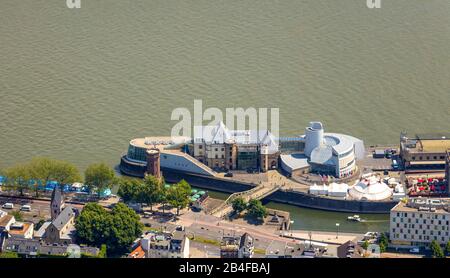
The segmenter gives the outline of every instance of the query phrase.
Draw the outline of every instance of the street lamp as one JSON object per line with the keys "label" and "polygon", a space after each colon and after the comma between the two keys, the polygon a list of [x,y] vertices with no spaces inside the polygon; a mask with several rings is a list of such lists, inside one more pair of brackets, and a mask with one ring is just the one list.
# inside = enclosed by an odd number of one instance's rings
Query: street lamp
{"label": "street lamp", "polygon": [[290,232],[291,238],[292,236],[292,225],[294,224],[294,220],[290,220],[290,227],[289,225]]}
{"label": "street lamp", "polygon": [[309,240],[309,249],[311,249],[312,245],[312,232],[310,231],[308,232]]}
{"label": "street lamp", "polygon": [[338,239],[339,229],[340,223],[336,223],[337,232],[336,237],[336,239]]}

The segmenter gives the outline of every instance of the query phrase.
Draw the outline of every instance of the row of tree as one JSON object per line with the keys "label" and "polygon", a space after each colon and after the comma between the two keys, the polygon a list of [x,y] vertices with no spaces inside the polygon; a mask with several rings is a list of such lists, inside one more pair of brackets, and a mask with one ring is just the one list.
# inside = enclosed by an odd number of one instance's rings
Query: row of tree
{"label": "row of tree", "polygon": [[177,215],[179,215],[179,210],[185,208],[190,203],[191,187],[187,182],[183,180],[178,183],[166,188],[164,180],[155,178],[154,176],[148,175],[143,180],[135,179],[123,178],[118,182],[119,186],[118,195],[122,198],[125,203],[133,203],[144,204],[148,206],[153,210],[153,205],[158,204],[163,204],[163,211],[167,203],[176,208],[177,210]]}
{"label": "row of tree", "polygon": [[[450,241],[446,243],[445,250],[442,249],[439,243],[435,240],[433,240],[430,245],[431,253],[432,257],[437,258],[443,258],[445,257],[445,253],[450,256]],[[380,238],[379,241],[380,252],[386,252],[388,245],[389,240],[385,233],[382,233]],[[367,250],[370,244],[366,239],[361,246],[363,249]]]}
{"label": "row of tree", "polygon": [[232,201],[232,207],[235,213],[238,214],[242,213],[242,212],[246,211],[246,216],[259,219],[263,218],[267,216],[267,209],[262,204],[260,200],[253,199],[248,202],[248,203],[242,198],[237,198]]}
{"label": "row of tree", "polygon": [[445,254],[446,252],[449,257],[450,255],[450,241],[446,243],[445,252],[444,251],[436,240],[433,240],[430,245],[430,248],[432,252],[432,256],[435,258],[445,258]]}
{"label": "row of tree", "polygon": [[[77,167],[71,163],[66,161],[42,157],[37,157],[28,162],[17,164],[2,171],[0,174],[6,177],[5,186],[17,190],[23,196],[24,190],[29,189],[31,185],[34,189],[36,196],[39,196],[39,185],[44,186],[50,181],[54,181],[61,185],[79,182],[83,180]],[[113,169],[104,163],[90,165],[84,172],[84,182],[88,187],[90,191],[96,190],[99,193],[112,186],[116,181],[115,173]]]}

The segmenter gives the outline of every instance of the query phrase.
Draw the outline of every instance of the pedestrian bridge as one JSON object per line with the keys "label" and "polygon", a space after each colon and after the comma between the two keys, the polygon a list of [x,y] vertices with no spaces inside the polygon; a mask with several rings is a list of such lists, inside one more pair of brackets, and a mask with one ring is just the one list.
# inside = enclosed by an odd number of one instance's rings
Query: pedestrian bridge
{"label": "pedestrian bridge", "polygon": [[222,204],[211,211],[211,215],[218,217],[223,217],[227,215],[232,212],[232,201],[238,198],[242,198],[245,202],[249,202],[250,200],[255,199],[260,200],[268,196],[276,191],[282,187],[282,185],[268,182],[265,182],[251,189],[246,191],[238,192],[231,194]]}

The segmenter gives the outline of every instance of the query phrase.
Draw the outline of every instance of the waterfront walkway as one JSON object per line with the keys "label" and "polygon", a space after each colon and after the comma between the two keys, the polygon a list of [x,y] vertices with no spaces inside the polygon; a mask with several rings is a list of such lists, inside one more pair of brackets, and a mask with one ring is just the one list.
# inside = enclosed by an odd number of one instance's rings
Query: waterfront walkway
{"label": "waterfront walkway", "polygon": [[363,238],[362,234],[347,233],[331,232],[317,232],[319,231],[311,232],[303,230],[295,230],[291,231],[283,231],[279,234],[283,237],[299,240],[310,241],[310,232],[311,234],[311,242],[318,242],[328,244],[335,244],[339,245],[343,244],[348,241],[353,241],[357,242]]}
{"label": "waterfront walkway", "polygon": [[211,211],[211,214],[219,218],[227,215],[232,212],[232,203],[234,199],[241,198],[246,202],[248,202],[253,199],[260,200],[266,197],[285,186],[290,182],[288,179],[283,176],[277,171],[271,170],[266,173],[267,177],[267,181],[261,181],[260,184],[249,190],[241,192],[237,192],[230,195],[226,201],[216,208]]}

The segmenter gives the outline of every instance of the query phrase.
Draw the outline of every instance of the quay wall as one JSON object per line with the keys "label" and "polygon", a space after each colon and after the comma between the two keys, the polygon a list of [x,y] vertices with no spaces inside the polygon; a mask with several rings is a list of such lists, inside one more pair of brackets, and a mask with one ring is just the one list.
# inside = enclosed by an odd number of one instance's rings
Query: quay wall
{"label": "quay wall", "polygon": [[[384,214],[389,213],[392,208],[398,203],[397,201],[375,202],[366,201],[333,199],[324,197],[311,195],[303,192],[293,191],[278,190],[262,200],[264,202],[270,201],[303,207],[323,210],[356,213],[365,213]],[[205,177],[182,173],[178,173],[166,170],[163,174],[167,182],[177,182],[184,179],[191,184],[197,187],[228,193],[231,193],[248,190],[255,186],[249,183],[220,179],[222,178]]]}
{"label": "quay wall", "polygon": [[[357,213],[374,213],[387,214],[399,202],[395,201],[376,202],[352,200],[343,200],[311,195],[303,192],[295,191],[278,190],[262,200],[264,202],[270,201],[303,207],[323,210],[344,212]],[[183,179],[194,186],[209,190],[212,190],[231,194],[237,192],[248,190],[257,185],[249,183],[222,178],[192,174],[172,170],[161,167],[162,174],[167,182],[172,183],[176,183]],[[143,177],[144,167],[140,165],[129,165],[128,163],[127,167],[120,167],[123,174],[139,177]]]}

